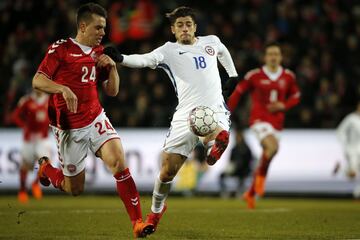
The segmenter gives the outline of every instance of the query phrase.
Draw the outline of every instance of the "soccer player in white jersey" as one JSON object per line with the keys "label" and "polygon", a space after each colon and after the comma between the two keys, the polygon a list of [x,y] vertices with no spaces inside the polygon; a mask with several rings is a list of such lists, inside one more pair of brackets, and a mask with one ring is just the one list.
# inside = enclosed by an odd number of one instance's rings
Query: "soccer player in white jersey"
{"label": "soccer player in white jersey", "polygon": [[171,30],[177,42],[168,42],[147,54],[122,55],[118,58],[122,65],[134,68],[148,67],[153,68],[162,68],[168,75],[173,84],[179,102],[163,147],[162,164],[159,176],[155,182],[152,201],[151,212],[148,216],[146,222],[154,225],[155,229],[166,208],[165,202],[173,179],[200,138],[194,134],[188,129],[187,120],[190,111],[197,106],[204,105],[213,109],[217,114],[219,121],[218,128],[211,134],[200,139],[207,148],[207,161],[209,165],[215,164],[227,147],[229,136],[230,114],[226,106],[222,93],[221,81],[217,64],[217,59],[226,70],[231,80],[236,82],[237,73],[229,51],[221,42],[218,37],[213,35],[209,36],[195,37],[196,27],[194,10],[188,7],[180,7],[167,14],[171,24]]}
{"label": "soccer player in white jersey", "polygon": [[[340,141],[346,156],[347,162],[348,163],[347,170],[347,176],[351,179],[355,179],[360,173],[360,100],[359,100],[355,111],[347,115],[342,121],[339,125],[337,129],[337,135]],[[360,197],[360,183],[355,188],[353,193],[354,197]]]}

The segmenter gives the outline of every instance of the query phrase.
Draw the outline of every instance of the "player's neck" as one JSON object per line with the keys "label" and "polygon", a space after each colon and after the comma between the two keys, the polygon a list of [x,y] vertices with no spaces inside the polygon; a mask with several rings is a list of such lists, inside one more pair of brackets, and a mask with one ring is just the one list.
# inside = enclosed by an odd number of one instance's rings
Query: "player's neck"
{"label": "player's neck", "polygon": [[87,39],[82,38],[81,35],[77,34],[77,35],[74,40],[78,43],[84,46],[90,47],[94,47],[92,46],[90,45],[92,44],[87,43],[89,42],[85,40]]}
{"label": "player's neck", "polygon": [[197,42],[197,38],[195,37],[189,42],[191,43],[182,43],[182,42],[178,40],[177,43],[183,45],[193,45]]}
{"label": "player's neck", "polygon": [[279,72],[278,71],[280,68],[280,66],[273,66],[265,65],[266,69],[270,72],[273,73]]}

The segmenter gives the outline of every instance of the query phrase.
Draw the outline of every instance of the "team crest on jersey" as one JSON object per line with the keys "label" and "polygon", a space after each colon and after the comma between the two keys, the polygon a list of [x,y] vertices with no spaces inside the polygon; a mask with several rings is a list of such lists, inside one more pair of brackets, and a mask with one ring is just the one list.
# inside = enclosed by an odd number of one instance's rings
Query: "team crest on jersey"
{"label": "team crest on jersey", "polygon": [[211,56],[213,56],[215,54],[215,50],[210,46],[206,46],[205,49],[206,52]]}
{"label": "team crest on jersey", "polygon": [[279,79],[279,87],[281,88],[285,88],[286,84],[285,80],[283,79]]}
{"label": "team crest on jersey", "polygon": [[96,60],[97,56],[96,52],[92,52],[91,55],[90,55],[93,60]]}

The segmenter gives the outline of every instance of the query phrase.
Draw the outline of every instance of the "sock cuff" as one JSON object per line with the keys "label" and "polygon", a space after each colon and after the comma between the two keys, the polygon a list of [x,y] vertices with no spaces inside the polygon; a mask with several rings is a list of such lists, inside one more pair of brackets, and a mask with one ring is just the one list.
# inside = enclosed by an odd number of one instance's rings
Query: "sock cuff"
{"label": "sock cuff", "polygon": [[126,180],[131,177],[131,172],[130,174],[129,168],[124,169],[123,171],[115,173],[114,176],[115,179],[119,182],[125,181]]}
{"label": "sock cuff", "polygon": [[155,182],[154,187],[154,192],[156,192],[158,194],[167,194],[169,192],[173,181],[166,182],[162,182],[160,179],[160,177],[159,175]]}

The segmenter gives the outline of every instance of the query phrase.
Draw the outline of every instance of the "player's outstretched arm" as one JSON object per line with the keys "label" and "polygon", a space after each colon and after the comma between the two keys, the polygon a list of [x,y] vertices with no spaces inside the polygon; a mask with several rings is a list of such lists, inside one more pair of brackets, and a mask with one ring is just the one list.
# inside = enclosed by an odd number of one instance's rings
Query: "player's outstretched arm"
{"label": "player's outstretched arm", "polygon": [[144,54],[138,54],[126,55],[122,54],[119,52],[113,47],[106,47],[104,50],[104,54],[108,55],[113,61],[120,63],[125,66],[132,68],[140,68],[149,67],[154,69],[163,59],[163,55],[154,51]]}
{"label": "player's outstretched arm", "polygon": [[50,94],[59,93],[61,93],[67,105],[68,110],[71,112],[76,113],[77,111],[78,100],[77,97],[72,91],[69,87],[59,84],[56,83],[41,73],[36,73],[33,79],[32,84],[33,88]]}

